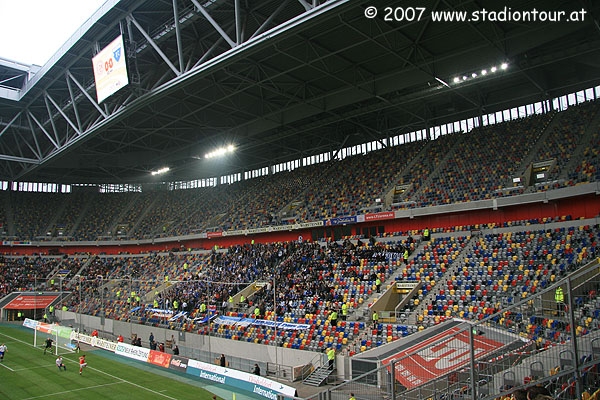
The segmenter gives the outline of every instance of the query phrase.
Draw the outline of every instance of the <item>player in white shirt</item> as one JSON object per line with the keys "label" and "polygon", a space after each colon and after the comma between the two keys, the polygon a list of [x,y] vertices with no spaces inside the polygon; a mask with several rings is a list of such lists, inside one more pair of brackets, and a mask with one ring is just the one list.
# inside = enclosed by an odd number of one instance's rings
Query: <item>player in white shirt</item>
{"label": "player in white shirt", "polygon": [[4,353],[6,352],[7,348],[5,344],[3,342],[0,346],[0,361],[3,361],[4,357]]}
{"label": "player in white shirt", "polygon": [[62,356],[59,356],[56,360],[56,364],[60,372],[61,368],[63,368],[66,372],[66,366],[64,365]]}

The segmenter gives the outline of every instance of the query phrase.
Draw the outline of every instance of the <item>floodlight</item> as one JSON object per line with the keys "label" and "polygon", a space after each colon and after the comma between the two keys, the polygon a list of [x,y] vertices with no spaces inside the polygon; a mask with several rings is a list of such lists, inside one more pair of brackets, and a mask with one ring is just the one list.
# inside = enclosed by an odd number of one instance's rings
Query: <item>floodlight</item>
{"label": "floodlight", "polygon": [[508,68],[508,64],[506,63],[502,63],[501,65],[501,69],[504,70],[506,70]]}
{"label": "floodlight", "polygon": [[497,67],[496,66],[492,66],[494,67],[491,67],[491,72],[493,73],[497,71]]}
{"label": "floodlight", "polygon": [[218,156],[222,156],[228,153],[235,151],[235,146],[231,144],[226,147],[222,147],[218,148],[211,152],[205,154],[205,158],[212,158]]}
{"label": "floodlight", "polygon": [[467,76],[464,76],[462,77],[463,81],[467,80]]}
{"label": "floodlight", "polygon": [[477,74],[476,73],[472,73],[472,77],[475,78],[477,77]]}
{"label": "floodlight", "polygon": [[458,83],[460,82],[460,78],[459,77],[455,77],[453,80],[454,83]]}
{"label": "floodlight", "polygon": [[151,175],[155,176],[156,175],[163,174],[169,171],[170,169],[169,167],[165,167],[151,172]]}
{"label": "floodlight", "polygon": [[487,74],[487,70],[485,69],[484,68],[481,72],[482,75],[486,75]]}

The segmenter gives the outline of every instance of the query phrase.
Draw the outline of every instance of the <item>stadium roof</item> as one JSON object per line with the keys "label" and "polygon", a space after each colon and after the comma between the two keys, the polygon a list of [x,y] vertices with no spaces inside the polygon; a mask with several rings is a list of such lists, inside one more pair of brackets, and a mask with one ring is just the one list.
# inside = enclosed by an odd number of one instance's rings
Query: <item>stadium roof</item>
{"label": "stadium roof", "polygon": [[[383,20],[390,1],[334,0],[327,1],[289,0],[117,0],[107,2],[52,59],[28,80],[33,70],[8,60],[0,62],[0,81],[15,76],[10,85],[0,83],[0,179],[66,183],[91,182],[152,182],[150,171],[168,165],[171,169],[166,180],[187,180],[245,171],[423,128],[546,99],[600,84],[600,30],[596,17],[600,11],[598,2],[539,0],[511,2],[509,14],[522,10],[567,10],[566,16],[587,4],[584,22],[433,22],[432,11],[451,10],[503,10],[492,0],[422,0],[418,6],[426,8],[420,20],[411,22]],[[91,57],[122,33],[125,39],[130,84],[100,104],[96,100]],[[503,62],[509,63],[509,69],[455,84],[452,78],[477,72]],[[205,160],[203,154],[232,142],[238,151],[226,158]],[[366,7],[375,6],[380,12],[376,19],[365,18]],[[177,5],[179,24],[175,24],[173,3]]]}

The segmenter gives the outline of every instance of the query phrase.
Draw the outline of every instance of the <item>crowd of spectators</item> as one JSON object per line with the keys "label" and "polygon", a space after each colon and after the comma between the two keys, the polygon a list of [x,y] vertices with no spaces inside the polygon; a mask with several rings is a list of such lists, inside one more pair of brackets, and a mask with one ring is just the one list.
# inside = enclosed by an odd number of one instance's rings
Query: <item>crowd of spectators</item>
{"label": "crowd of spectators", "polygon": [[318,180],[307,190],[303,197],[303,206],[300,212],[300,220],[318,220],[358,214],[363,210],[377,205],[376,199],[381,198],[386,190],[391,189],[394,184],[394,179],[410,162],[419,152],[426,143],[420,141],[398,146],[385,148],[367,153],[345,158],[340,161],[332,161],[322,167],[325,172],[319,176]]}
{"label": "crowd of spectators", "polygon": [[537,190],[546,190],[550,188],[574,184],[574,182],[556,182],[562,175],[564,169],[568,164],[574,154],[577,147],[584,138],[586,129],[596,113],[597,107],[595,103],[589,102],[575,107],[571,107],[561,113],[556,125],[548,134],[544,141],[544,145],[540,147],[534,157],[534,162],[540,162],[555,159],[556,163],[546,180],[553,183],[547,185],[539,185]]}
{"label": "crowd of spectators", "polygon": [[[12,192],[6,202],[12,214],[12,230],[18,239],[30,239],[47,236],[46,228],[57,237],[59,229],[68,240],[92,240],[114,236],[113,228],[122,226],[120,238],[142,238],[184,235],[214,230],[219,231],[255,228],[263,226],[312,221],[391,209],[422,207],[495,198],[523,193],[529,189],[512,181],[526,169],[525,160],[538,161],[557,160],[547,183],[536,186],[535,190],[545,190],[597,180],[600,149],[599,128],[589,126],[596,114],[597,103],[589,102],[556,114],[541,114],[497,124],[478,127],[467,133],[460,132],[441,136],[433,140],[422,140],[372,151],[278,173],[214,187],[135,193],[92,193],[87,191],[64,194]],[[408,190],[392,205],[383,199],[398,185],[408,185]],[[573,159],[574,154],[581,155],[581,161]]]}
{"label": "crowd of spectators", "polygon": [[11,192],[9,197],[12,208],[14,228],[18,237],[24,240],[33,240],[37,237],[45,235],[49,224],[56,212],[61,209],[61,205],[67,199],[67,195],[48,193],[21,193]]}
{"label": "crowd of spectators", "polygon": [[96,240],[100,237],[104,237],[111,236],[114,222],[115,213],[117,213],[125,207],[131,199],[132,193],[108,193],[97,196],[91,196],[89,202],[90,202],[88,212],[84,214],[74,233],[74,240]]}
{"label": "crowd of spectators", "polygon": [[39,290],[46,288],[46,281],[50,274],[62,261],[58,258],[43,258],[38,256],[24,257],[8,257],[0,256],[0,298],[15,291]]}
{"label": "crowd of spectators", "polygon": [[501,189],[507,187],[514,177],[518,175],[521,162],[526,154],[532,149],[538,136],[549,122],[549,115],[537,115],[532,117],[474,129],[453,147],[453,154],[446,162],[444,166],[413,199],[419,207],[425,206],[456,203],[480,200],[503,196]]}

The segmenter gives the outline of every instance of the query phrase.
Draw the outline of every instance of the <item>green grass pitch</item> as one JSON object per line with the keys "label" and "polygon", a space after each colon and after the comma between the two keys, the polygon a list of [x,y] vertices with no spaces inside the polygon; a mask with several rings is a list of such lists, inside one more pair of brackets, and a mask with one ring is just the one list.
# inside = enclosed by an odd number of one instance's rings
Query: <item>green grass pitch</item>
{"label": "green grass pitch", "polygon": [[201,388],[143,370],[97,354],[100,350],[84,352],[88,366],[79,374],[78,358],[81,354],[72,354],[62,355],[67,371],[59,371],[55,364],[56,356],[52,354],[44,355],[41,347],[33,348],[33,331],[26,331],[22,329],[0,326],[0,343],[5,343],[8,349],[3,360],[0,364],[0,399],[30,400],[37,399],[59,399],[63,400],[74,399],[108,399],[147,400],[151,399],[176,400],[192,399],[197,400],[211,400],[213,394]]}

